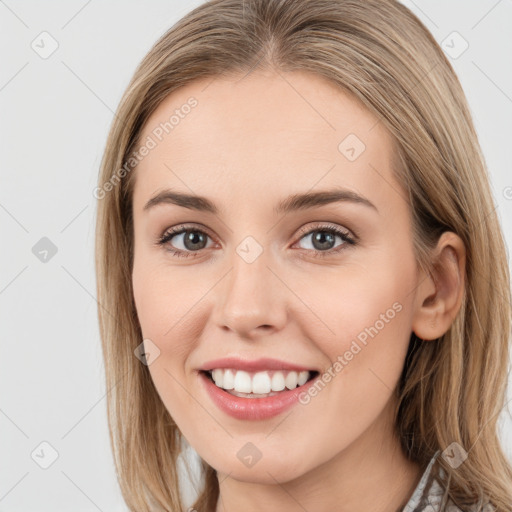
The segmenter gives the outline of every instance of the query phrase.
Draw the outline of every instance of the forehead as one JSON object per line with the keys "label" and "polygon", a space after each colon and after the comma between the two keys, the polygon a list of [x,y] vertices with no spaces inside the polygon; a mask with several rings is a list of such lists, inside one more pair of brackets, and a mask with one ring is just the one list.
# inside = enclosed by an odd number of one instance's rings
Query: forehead
{"label": "forehead", "polygon": [[219,195],[233,193],[256,197],[300,191],[336,185],[363,192],[367,197],[375,193],[375,184],[387,185],[388,193],[396,195],[397,184],[390,186],[394,179],[393,173],[394,141],[377,117],[370,112],[353,96],[320,76],[296,71],[287,73],[263,72],[198,80],[169,94],[148,119],[139,138],[142,144],[152,139],[154,145],[137,166],[133,205],[140,210],[149,197],[163,187],[176,188],[188,192]]}

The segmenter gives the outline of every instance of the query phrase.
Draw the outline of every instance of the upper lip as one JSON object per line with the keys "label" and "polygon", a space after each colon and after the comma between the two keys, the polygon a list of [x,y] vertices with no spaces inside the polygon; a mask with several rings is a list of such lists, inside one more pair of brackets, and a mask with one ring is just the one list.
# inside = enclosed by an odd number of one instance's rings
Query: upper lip
{"label": "upper lip", "polygon": [[253,360],[242,359],[237,357],[227,357],[206,362],[198,370],[207,371],[218,368],[225,368],[241,370],[252,372],[269,370],[304,371],[316,371],[312,368],[272,358],[261,358]]}

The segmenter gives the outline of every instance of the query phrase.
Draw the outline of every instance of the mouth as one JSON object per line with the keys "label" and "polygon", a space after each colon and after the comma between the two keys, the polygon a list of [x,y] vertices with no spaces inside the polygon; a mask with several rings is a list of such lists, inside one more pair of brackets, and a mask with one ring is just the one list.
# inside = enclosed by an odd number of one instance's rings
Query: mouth
{"label": "mouth", "polygon": [[251,372],[227,368],[216,368],[212,370],[199,370],[199,376],[207,394],[212,401],[220,410],[238,420],[265,420],[278,415],[301,402],[300,398],[302,393],[307,393],[309,387],[315,385],[320,375],[318,371],[289,371],[280,370]]}
{"label": "mouth", "polygon": [[201,374],[218,388],[230,395],[241,398],[252,399],[262,399],[278,395],[292,391],[307,384],[318,376],[319,372],[315,370],[292,371],[284,370],[266,370],[253,372],[231,368],[216,368],[209,370],[200,370]]}

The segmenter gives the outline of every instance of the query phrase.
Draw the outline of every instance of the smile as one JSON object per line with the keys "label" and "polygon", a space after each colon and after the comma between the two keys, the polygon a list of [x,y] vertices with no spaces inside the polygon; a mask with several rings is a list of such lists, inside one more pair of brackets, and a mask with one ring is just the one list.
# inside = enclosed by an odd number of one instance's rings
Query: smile
{"label": "smile", "polygon": [[210,398],[222,411],[235,418],[243,420],[263,420],[280,414],[297,403],[300,393],[306,392],[308,387],[314,383],[319,375],[319,371],[299,371],[271,370],[254,372],[225,368],[217,368],[208,371],[200,370],[199,375]]}
{"label": "smile", "polygon": [[208,372],[211,376],[216,386],[228,391],[232,394],[238,396],[245,396],[248,398],[254,398],[270,396],[285,389],[291,390],[306,383],[312,375],[313,372],[307,371],[295,372],[297,371],[280,371],[270,370],[255,372],[249,372],[241,370],[217,368]]}

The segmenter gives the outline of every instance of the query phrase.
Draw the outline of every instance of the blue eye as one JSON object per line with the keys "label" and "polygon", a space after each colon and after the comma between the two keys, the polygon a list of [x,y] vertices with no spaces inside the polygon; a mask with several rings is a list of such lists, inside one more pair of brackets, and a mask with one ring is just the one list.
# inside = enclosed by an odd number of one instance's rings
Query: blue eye
{"label": "blue eye", "polygon": [[[163,246],[172,254],[178,257],[194,257],[195,253],[207,248],[207,242],[210,237],[206,232],[193,226],[180,225],[169,229],[157,240],[157,245]],[[356,245],[356,239],[347,231],[332,225],[323,225],[307,230],[302,230],[300,240],[311,237],[311,251],[314,257],[324,257],[335,254],[345,249],[347,245],[352,246]],[[174,239],[178,239],[183,248],[177,248],[170,242]],[[334,243],[335,245],[336,238],[342,239],[340,244],[330,247]]]}

